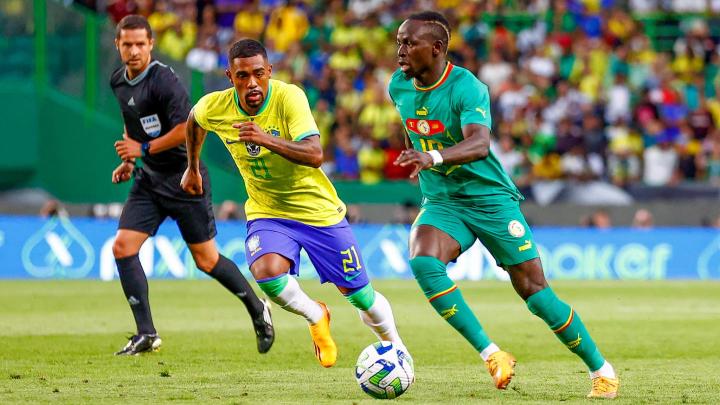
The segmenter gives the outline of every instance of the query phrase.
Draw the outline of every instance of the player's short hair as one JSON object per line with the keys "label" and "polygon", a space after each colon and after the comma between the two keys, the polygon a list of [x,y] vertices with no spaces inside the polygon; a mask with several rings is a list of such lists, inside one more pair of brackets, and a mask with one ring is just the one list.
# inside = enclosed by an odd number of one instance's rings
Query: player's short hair
{"label": "player's short hair", "polygon": [[426,23],[432,29],[432,33],[436,40],[439,40],[443,42],[446,48],[450,39],[450,25],[447,19],[441,13],[433,11],[421,11],[410,15],[407,19],[410,20],[420,21]]}
{"label": "player's short hair", "polygon": [[149,23],[146,18],[140,15],[131,14],[126,16],[120,20],[116,27],[116,39],[119,39],[121,34],[121,30],[145,29],[147,33],[149,39],[153,39],[153,34],[152,29]]}
{"label": "player's short hair", "polygon": [[247,39],[242,39],[234,43],[230,48],[228,54],[228,60],[231,61],[236,58],[245,58],[252,57],[258,55],[262,55],[265,61],[268,59],[266,50],[262,44],[256,40],[245,38]]}

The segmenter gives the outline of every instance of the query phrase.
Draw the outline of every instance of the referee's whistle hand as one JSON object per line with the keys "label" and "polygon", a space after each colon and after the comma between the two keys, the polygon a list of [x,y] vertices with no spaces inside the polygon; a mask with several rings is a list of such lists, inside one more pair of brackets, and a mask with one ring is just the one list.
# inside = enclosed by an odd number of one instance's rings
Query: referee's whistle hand
{"label": "referee's whistle hand", "polygon": [[115,142],[114,146],[119,157],[123,160],[128,160],[134,158],[142,157],[141,144],[135,141],[128,138],[123,139]]}
{"label": "referee's whistle hand", "polygon": [[187,168],[184,173],[180,184],[181,188],[187,193],[191,195],[203,195],[202,177],[199,171],[194,170]]}

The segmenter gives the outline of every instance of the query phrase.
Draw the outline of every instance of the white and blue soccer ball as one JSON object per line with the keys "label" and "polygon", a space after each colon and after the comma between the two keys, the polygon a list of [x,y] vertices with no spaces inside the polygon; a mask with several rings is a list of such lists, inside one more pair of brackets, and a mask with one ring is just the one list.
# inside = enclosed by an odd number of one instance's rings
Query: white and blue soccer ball
{"label": "white and blue soccer ball", "polygon": [[413,360],[404,346],[387,341],[380,341],[365,348],[360,354],[355,367],[356,380],[364,392],[377,399],[393,399],[403,394],[414,382]]}

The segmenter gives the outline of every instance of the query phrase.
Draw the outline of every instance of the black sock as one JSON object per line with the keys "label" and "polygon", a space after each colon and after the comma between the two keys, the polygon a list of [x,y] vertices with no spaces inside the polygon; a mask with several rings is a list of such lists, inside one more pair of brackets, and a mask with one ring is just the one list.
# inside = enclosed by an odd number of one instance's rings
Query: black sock
{"label": "black sock", "polygon": [[138,255],[135,255],[115,260],[116,262],[122,287],[131,309],[137,326],[138,334],[156,334],[155,326],[153,325],[148,296],[148,283],[140,261]]}
{"label": "black sock", "polygon": [[246,307],[252,319],[262,315],[263,306],[259,299],[250,285],[234,262],[222,255],[219,255],[219,259],[216,265],[208,274],[215,279],[232,293],[242,300]]}

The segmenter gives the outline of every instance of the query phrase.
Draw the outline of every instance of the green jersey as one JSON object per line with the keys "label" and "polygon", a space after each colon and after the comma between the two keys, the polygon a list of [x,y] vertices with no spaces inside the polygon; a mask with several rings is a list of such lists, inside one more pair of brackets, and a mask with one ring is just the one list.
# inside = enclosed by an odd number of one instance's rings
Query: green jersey
{"label": "green jersey", "polygon": [[[479,124],[491,128],[490,104],[488,87],[477,79],[470,71],[449,63],[438,81],[429,87],[420,87],[415,84],[413,79],[407,79],[400,69],[393,74],[389,84],[389,93],[402,119],[404,127],[415,149],[424,151],[439,150],[452,146],[463,140],[462,127],[469,124]],[[520,200],[524,199],[491,151],[486,159],[459,165],[441,165],[420,172],[419,176],[421,189],[426,201],[447,201],[472,203],[500,201],[509,199]]]}

